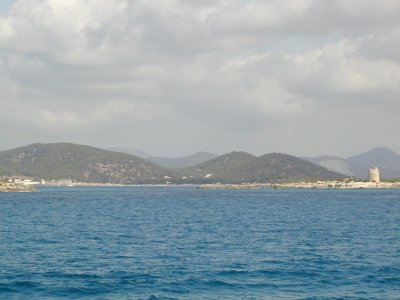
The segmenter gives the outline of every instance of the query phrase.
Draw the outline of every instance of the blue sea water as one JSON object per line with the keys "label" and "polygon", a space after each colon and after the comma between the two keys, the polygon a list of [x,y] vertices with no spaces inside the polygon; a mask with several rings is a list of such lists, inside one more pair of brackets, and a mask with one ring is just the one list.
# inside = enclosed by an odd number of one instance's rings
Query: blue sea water
{"label": "blue sea water", "polygon": [[43,188],[39,193],[19,194],[0,194],[0,299],[400,299],[400,190],[198,190],[193,187],[150,187],[82,188]]}

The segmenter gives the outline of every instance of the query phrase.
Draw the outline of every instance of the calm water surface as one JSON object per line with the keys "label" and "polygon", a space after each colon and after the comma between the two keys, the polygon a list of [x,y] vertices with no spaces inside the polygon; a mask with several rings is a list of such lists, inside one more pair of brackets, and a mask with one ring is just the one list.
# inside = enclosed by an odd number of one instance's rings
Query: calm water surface
{"label": "calm water surface", "polygon": [[400,190],[259,190],[225,191],[197,190],[191,187],[132,187],[128,188],[47,188],[32,194],[0,194],[0,299],[226,299],[400,299]]}

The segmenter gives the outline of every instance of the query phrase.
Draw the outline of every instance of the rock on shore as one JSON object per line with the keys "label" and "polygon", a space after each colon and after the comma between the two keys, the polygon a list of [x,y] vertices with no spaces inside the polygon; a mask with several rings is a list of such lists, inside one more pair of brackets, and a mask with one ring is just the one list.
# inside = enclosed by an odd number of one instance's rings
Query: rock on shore
{"label": "rock on shore", "polygon": [[22,183],[16,183],[0,182],[0,192],[35,192],[36,190],[31,186],[26,185]]}
{"label": "rock on shore", "polygon": [[288,188],[317,189],[360,189],[364,188],[369,189],[400,189],[400,182],[361,182],[353,181],[349,182],[341,181],[318,181],[314,182],[303,182],[281,183],[262,184],[258,183],[234,184],[207,184],[201,185],[196,188],[201,189],[255,189],[272,188],[276,189],[281,188],[283,189]]}

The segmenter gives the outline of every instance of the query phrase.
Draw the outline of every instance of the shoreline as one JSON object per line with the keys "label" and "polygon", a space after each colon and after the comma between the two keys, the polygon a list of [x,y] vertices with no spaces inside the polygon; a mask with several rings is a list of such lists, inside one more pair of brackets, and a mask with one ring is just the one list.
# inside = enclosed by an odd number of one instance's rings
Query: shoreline
{"label": "shoreline", "polygon": [[230,189],[400,189],[400,182],[358,182],[322,181],[315,182],[302,182],[280,183],[256,183],[234,184],[206,184],[200,185],[196,188],[205,190]]}
{"label": "shoreline", "polygon": [[37,190],[32,186],[26,185],[22,183],[14,183],[4,182],[0,182],[0,192],[4,192],[11,193],[9,192],[18,193],[33,192],[37,192]]}
{"label": "shoreline", "polygon": [[201,190],[233,190],[256,189],[400,189],[400,182],[360,182],[320,181],[315,182],[300,182],[278,183],[251,183],[229,184],[216,183],[214,184],[123,184],[101,183],[92,183],[78,182],[70,184],[46,184],[30,185],[19,182],[17,183],[12,183],[0,182],[0,192],[37,192],[36,188],[45,187],[194,187]]}
{"label": "shoreline", "polygon": [[188,186],[199,186],[196,184],[123,184],[101,183],[92,183],[76,182],[78,183],[66,184],[42,184],[36,185],[34,186],[43,187],[164,187],[169,186],[173,187]]}

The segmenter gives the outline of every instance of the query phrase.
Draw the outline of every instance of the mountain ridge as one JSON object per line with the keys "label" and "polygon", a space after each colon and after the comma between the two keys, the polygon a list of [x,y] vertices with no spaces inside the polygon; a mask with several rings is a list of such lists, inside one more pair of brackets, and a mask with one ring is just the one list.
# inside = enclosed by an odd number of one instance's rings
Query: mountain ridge
{"label": "mountain ridge", "polygon": [[0,176],[23,176],[41,178],[49,180],[70,178],[77,181],[90,182],[129,183],[135,184],[148,183],[159,183],[164,182],[164,176],[170,176],[171,172],[152,163],[133,155],[105,150],[89,146],[70,143],[53,143],[49,144],[37,143],[18,148],[0,152]]}
{"label": "mountain ridge", "polygon": [[114,148],[105,148],[105,150],[112,151],[129,154],[148,160],[160,166],[168,168],[183,168],[193,166],[211,159],[217,157],[218,155],[205,151],[200,151],[190,155],[175,157],[153,156],[139,149]]}
{"label": "mountain ridge", "polygon": [[209,161],[193,167],[192,170],[197,176],[209,177],[209,181],[215,181],[223,183],[260,182],[281,182],[295,180],[321,180],[344,179],[345,175],[330,171],[325,168],[316,165],[291,155],[279,153],[271,153],[262,155],[258,157],[242,151],[238,152],[236,151],[220,156]]}
{"label": "mountain ridge", "polygon": [[175,169],[161,167],[147,160],[129,154],[104,150],[90,146],[67,143],[42,144],[39,143],[0,152],[0,176],[20,176],[50,180],[69,178],[76,181],[88,182],[133,184],[186,183],[196,184],[214,182],[253,182],[301,180],[336,179],[343,178],[344,175],[336,173],[293,156],[279,153],[263,155],[259,157],[245,152],[233,152],[222,155],[191,167]]}
{"label": "mountain ridge", "polygon": [[380,169],[381,177],[389,179],[394,178],[400,178],[400,155],[386,147],[377,147],[363,153],[346,158],[331,156],[305,157],[305,159],[311,162],[328,168],[333,171],[338,171],[347,175],[365,179],[368,175],[368,168],[377,167]]}
{"label": "mountain ridge", "polygon": [[148,157],[147,159],[156,164],[160,166],[166,167],[169,168],[181,168],[193,166],[204,162],[214,158],[218,156],[218,155],[208,152],[204,151],[200,151],[191,155],[180,157],[172,157],[174,158],[166,157]]}

